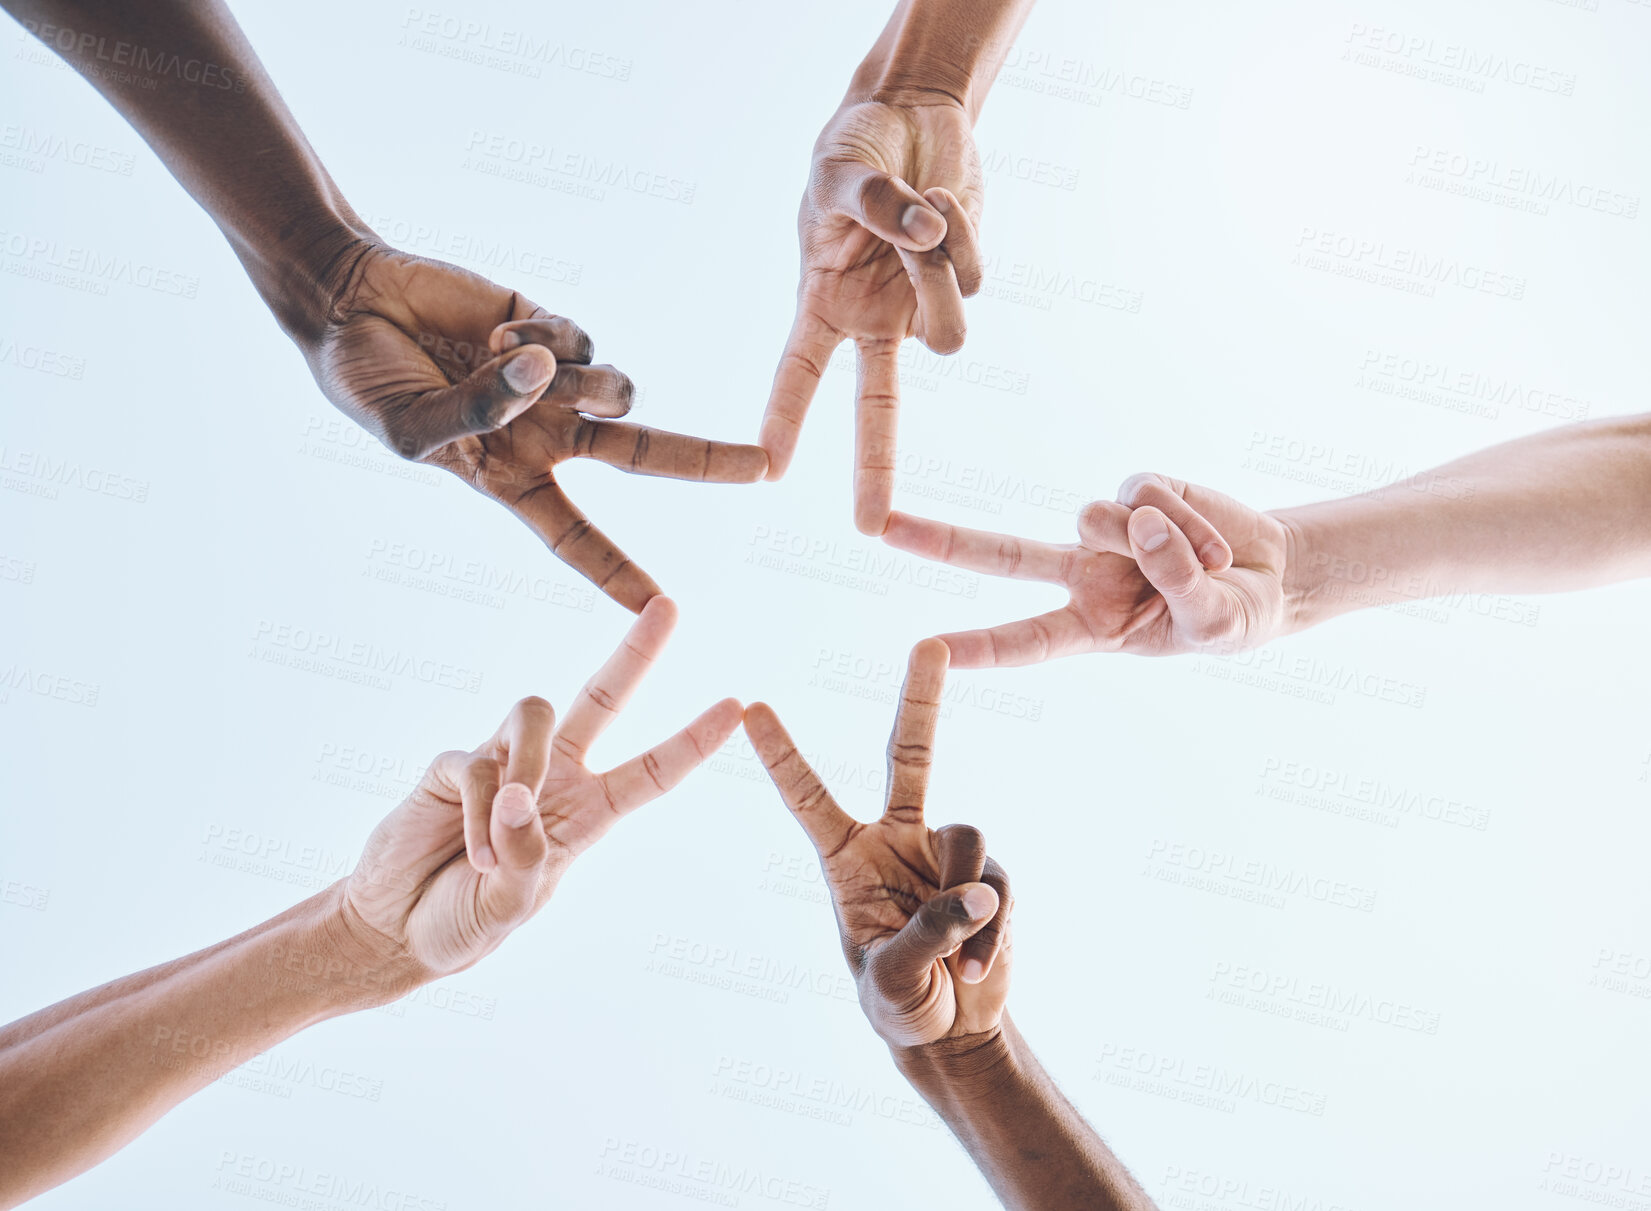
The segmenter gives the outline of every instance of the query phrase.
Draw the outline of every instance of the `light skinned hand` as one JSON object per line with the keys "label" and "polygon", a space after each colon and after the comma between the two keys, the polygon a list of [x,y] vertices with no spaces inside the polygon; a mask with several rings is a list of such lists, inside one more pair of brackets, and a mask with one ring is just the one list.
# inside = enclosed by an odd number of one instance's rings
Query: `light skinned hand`
{"label": "light skinned hand", "polygon": [[619,818],[672,788],[722,745],[739,725],[742,707],[734,698],[716,703],[677,734],[601,775],[586,768],[585,753],[623,708],[662,651],[675,622],[676,608],[668,598],[654,597],[636,620],[618,650],[592,678],[560,723],[548,701],[531,697],[518,702],[493,736],[473,752],[448,751],[435,759],[415,792],[375,829],[344,889],[344,926],[388,959],[413,959],[431,979],[465,969],[489,953],[546,903],[569,864],[604,835]]}
{"label": "light skinned hand", "polygon": [[1158,474],[1142,473],[1125,480],[1115,502],[1090,503],[1078,516],[1079,543],[1059,545],[979,531],[895,513],[884,537],[893,547],[979,573],[1065,586],[1070,598],[1064,607],[1024,620],[942,636],[957,668],[1018,666],[1083,652],[1120,652],[1157,656],[1196,651],[1232,652],[1262,645],[1282,632],[1286,621],[1284,579],[1295,539],[1285,523],[1220,493]]}
{"label": "light skinned hand", "polygon": [[953,1038],[997,1032],[1009,990],[1012,951],[1008,932],[1012,901],[1006,874],[988,854],[980,830],[962,824],[930,830],[923,815],[947,658],[946,645],[933,639],[921,642],[912,653],[888,750],[889,787],[883,816],[869,824],[857,821],[837,804],[768,705],[757,703],[745,711],[745,730],[785,802],[815,847],[833,900],[845,956],[856,981],[860,1003],[876,1032],[893,1047],[918,1047]]}
{"label": "light skinned hand", "polygon": [[554,467],[569,458],[588,457],[632,473],[718,483],[751,483],[762,479],[769,461],[760,447],[719,442],[622,422],[634,398],[631,380],[612,366],[592,364],[594,342],[572,320],[551,314],[520,295],[454,265],[406,254],[363,238],[340,263],[327,313],[294,333],[326,397],[401,456],[444,468],[518,515],[558,556],[633,613],[660,591],[654,581],[583,515],[555,480]]}
{"label": "light skinned hand", "polygon": [[846,339],[856,343],[858,362],[854,519],[862,533],[882,534],[892,506],[899,398],[898,353],[904,338],[915,336],[936,353],[955,353],[966,337],[963,300],[979,292],[983,269],[976,231],[983,202],[982,176],[969,113],[956,101],[933,93],[924,103],[866,100],[842,106],[819,136],[799,218],[801,272],[795,320],[773,382],[759,442],[769,455],[768,478],[778,480],[792,461],[803,420],[834,350]]}

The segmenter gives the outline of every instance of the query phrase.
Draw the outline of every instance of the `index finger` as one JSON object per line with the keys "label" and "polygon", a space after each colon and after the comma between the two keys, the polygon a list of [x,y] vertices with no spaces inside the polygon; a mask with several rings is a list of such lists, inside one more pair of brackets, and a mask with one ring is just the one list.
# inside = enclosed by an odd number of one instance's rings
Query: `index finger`
{"label": "index finger", "polygon": [[800,303],[793,327],[775,373],[769,400],[761,425],[759,443],[769,455],[768,479],[775,480],[783,475],[793,456],[803,420],[816,392],[830,356],[843,339],[843,334],[812,315]]}
{"label": "index finger", "polygon": [[858,343],[857,417],[855,459],[854,516],[856,527],[864,534],[875,536],[884,534],[892,509],[899,406],[898,350],[902,341],[895,339],[865,339]]}
{"label": "index finger", "polygon": [[550,758],[552,733],[555,723],[555,710],[543,697],[532,696],[518,701],[492,738],[490,744],[505,766],[502,786],[517,783],[527,787],[536,801],[546,777]]}
{"label": "index finger", "polygon": [[942,640],[930,638],[917,643],[910,656],[901,700],[888,746],[889,790],[885,814],[908,822],[921,823],[925,796],[932,762],[933,742],[940,711],[940,702],[949,656],[947,645]]}
{"label": "index finger", "polygon": [[570,501],[553,479],[529,490],[508,506],[566,563],[588,579],[611,598],[634,613],[639,612],[649,600],[660,593],[659,586],[637,566]]}
{"label": "index finger", "polygon": [[616,717],[641,683],[666,645],[677,618],[676,604],[664,596],[656,596],[649,601],[616,650],[583,687],[551,741],[557,752],[582,762],[588,749]]}
{"label": "index finger", "polygon": [[1065,584],[1075,545],[1061,546],[984,531],[974,530],[894,512],[882,537],[891,546],[933,560],[988,575]]}
{"label": "index finger", "polygon": [[574,456],[593,458],[631,473],[713,483],[753,483],[762,479],[768,467],[768,456],[763,447],[710,440],[625,422],[582,418],[576,430]]}
{"label": "index finger", "polygon": [[785,803],[809,837],[817,852],[825,859],[832,858],[862,827],[839,806],[801,754],[770,706],[759,702],[748,707],[743,715],[745,731]]}

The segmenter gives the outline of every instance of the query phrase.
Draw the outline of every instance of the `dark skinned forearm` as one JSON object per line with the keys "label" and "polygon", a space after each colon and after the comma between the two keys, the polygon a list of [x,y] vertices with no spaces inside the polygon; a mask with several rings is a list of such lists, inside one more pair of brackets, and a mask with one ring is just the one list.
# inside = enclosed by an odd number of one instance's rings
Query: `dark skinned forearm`
{"label": "dark skinned forearm", "polygon": [[1037,1060],[1006,1014],[997,1033],[944,1041],[922,1047],[890,1049],[903,1074],[952,1129],[1006,1207],[1018,1211],[1151,1211],[1155,1204],[1061,1092]]}

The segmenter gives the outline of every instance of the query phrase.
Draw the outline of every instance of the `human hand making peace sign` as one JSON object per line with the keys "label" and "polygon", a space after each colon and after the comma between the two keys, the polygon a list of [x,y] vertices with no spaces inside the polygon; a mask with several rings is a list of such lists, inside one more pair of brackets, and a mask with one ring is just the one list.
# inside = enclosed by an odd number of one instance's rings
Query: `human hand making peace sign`
{"label": "human hand making peace sign", "polygon": [[861,1005],[876,1032],[894,1047],[920,1047],[961,1036],[990,1035],[999,1030],[1009,989],[1011,960],[1009,921],[1012,902],[1006,873],[987,853],[980,830],[961,824],[931,830],[924,821],[924,806],[948,653],[944,643],[926,639],[913,650],[889,747],[889,788],[883,816],[871,823],[858,822],[836,803],[767,704],[754,704],[744,714],[747,733],[783,798],[817,850],[837,915],[845,956],[856,980]]}

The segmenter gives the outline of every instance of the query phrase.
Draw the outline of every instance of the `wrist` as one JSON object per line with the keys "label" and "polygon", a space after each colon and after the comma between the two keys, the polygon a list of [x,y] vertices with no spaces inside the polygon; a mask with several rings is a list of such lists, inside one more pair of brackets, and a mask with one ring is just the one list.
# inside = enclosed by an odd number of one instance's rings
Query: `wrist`
{"label": "wrist", "polygon": [[1013,0],[972,0],[968,3],[909,0],[899,8],[852,79],[844,106],[870,101],[897,105],[956,104],[977,120],[988,91],[1008,53],[1030,6]]}
{"label": "wrist", "polygon": [[303,347],[315,343],[333,316],[335,307],[348,288],[363,257],[381,244],[376,236],[342,199],[332,196],[297,209],[297,217],[283,226],[278,239],[263,240],[226,229],[227,237],[258,292],[288,335]]}
{"label": "wrist", "polygon": [[906,1079],[933,1104],[940,1100],[950,1105],[963,1106],[995,1097],[1006,1087],[1016,1082],[1020,1073],[1019,1036],[1010,1027],[1006,1016],[990,1031],[947,1038],[916,1046],[889,1045],[892,1058]]}
{"label": "wrist", "polygon": [[430,980],[432,974],[404,948],[363,921],[344,893],[344,882],[338,882],[296,907],[289,928],[276,932],[265,953],[265,964],[283,987],[308,995],[319,1018],[374,1008],[394,1002]]}
{"label": "wrist", "polygon": [[1266,514],[1281,526],[1285,534],[1283,571],[1281,579],[1283,598],[1283,618],[1280,634],[1287,635],[1306,629],[1324,619],[1331,611],[1326,609],[1326,599],[1336,595],[1329,591],[1331,560],[1322,548],[1320,531],[1310,518],[1296,510],[1284,509]]}

